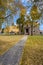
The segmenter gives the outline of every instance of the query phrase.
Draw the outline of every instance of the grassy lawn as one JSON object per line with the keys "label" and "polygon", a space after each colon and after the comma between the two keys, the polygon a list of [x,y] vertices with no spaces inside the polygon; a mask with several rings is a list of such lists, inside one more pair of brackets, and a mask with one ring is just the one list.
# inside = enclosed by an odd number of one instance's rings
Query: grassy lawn
{"label": "grassy lawn", "polygon": [[0,35],[0,55],[4,54],[6,51],[14,45],[15,45],[15,43],[19,41],[23,36],[24,35],[17,35],[11,36],[13,35],[9,36],[6,36]]}
{"label": "grassy lawn", "polygon": [[29,36],[25,45],[23,52],[22,58],[20,62],[20,65],[43,65],[43,36]]}

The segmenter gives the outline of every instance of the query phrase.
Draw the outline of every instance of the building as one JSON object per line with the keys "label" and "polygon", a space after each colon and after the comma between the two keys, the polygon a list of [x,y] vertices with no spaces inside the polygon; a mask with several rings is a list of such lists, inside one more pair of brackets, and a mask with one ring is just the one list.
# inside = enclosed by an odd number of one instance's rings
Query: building
{"label": "building", "polygon": [[[24,29],[24,34],[32,35],[31,34],[31,27],[29,26],[25,26]],[[34,27],[33,30],[33,35],[39,35],[40,33],[40,31],[38,27]]]}
{"label": "building", "polygon": [[40,34],[43,35],[43,30],[40,30]]}
{"label": "building", "polygon": [[[29,25],[27,26],[26,24],[24,27],[24,34],[32,35],[31,34],[31,26]],[[39,35],[40,33],[39,26],[33,26],[33,35]]]}

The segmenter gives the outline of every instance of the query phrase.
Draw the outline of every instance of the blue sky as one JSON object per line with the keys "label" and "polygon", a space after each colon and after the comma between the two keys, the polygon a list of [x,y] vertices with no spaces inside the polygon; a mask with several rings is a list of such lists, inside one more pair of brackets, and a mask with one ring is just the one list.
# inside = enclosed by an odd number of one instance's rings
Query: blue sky
{"label": "blue sky", "polygon": [[40,30],[43,30],[43,24],[40,25]]}

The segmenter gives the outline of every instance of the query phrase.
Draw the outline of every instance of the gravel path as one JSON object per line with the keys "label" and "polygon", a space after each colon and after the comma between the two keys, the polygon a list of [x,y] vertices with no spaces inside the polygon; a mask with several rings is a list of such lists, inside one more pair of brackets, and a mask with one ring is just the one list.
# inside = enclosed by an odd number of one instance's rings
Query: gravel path
{"label": "gravel path", "polygon": [[24,36],[17,44],[10,49],[3,55],[0,57],[0,65],[19,65],[19,62],[22,55],[22,50],[23,52],[24,45],[26,41],[28,36]]}

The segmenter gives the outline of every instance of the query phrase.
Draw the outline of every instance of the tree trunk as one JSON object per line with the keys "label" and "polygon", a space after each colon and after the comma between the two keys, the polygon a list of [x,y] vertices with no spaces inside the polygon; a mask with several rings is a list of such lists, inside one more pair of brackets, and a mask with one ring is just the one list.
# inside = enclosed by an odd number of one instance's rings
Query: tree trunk
{"label": "tree trunk", "polygon": [[22,34],[24,34],[24,30],[23,26],[25,25],[22,24],[21,30]]}
{"label": "tree trunk", "polygon": [[19,34],[21,34],[21,25],[19,23]]}
{"label": "tree trunk", "polygon": [[1,30],[2,23],[0,23],[0,28]]}
{"label": "tree trunk", "polygon": [[33,36],[33,22],[31,25],[31,36]]}

